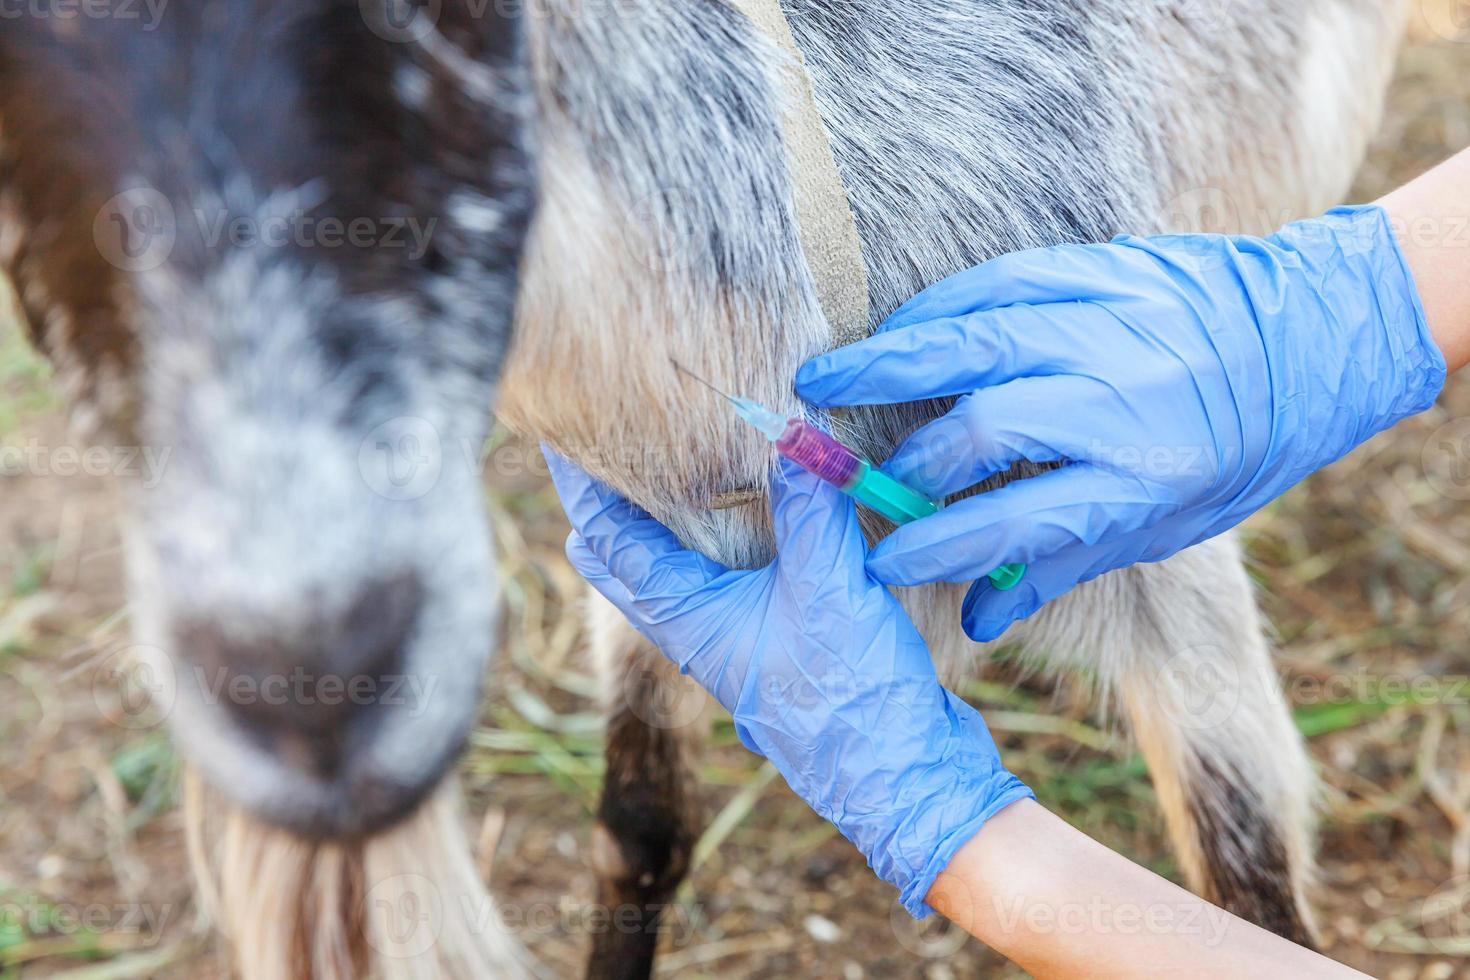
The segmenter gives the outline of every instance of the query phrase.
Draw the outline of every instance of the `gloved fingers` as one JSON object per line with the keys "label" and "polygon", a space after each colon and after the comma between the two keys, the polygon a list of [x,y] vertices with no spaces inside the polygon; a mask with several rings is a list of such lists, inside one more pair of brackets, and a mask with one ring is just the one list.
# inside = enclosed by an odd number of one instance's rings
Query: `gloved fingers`
{"label": "gloved fingers", "polygon": [[1177,510],[1177,504],[1152,485],[1127,474],[1078,463],[954,503],[939,513],[899,528],[875,547],[867,560],[867,570],[874,578],[891,585],[911,585],[938,581],[961,582],[979,579],[1004,563],[1040,564],[1064,549],[1097,542],[1151,524]]}
{"label": "gloved fingers", "polygon": [[638,600],[668,598],[669,594],[696,590],[729,570],[699,553],[685,549],[669,529],[554,451],[544,450],[552,477],[573,528],[605,568]]}
{"label": "gloved fingers", "polygon": [[1070,591],[1079,584],[1111,569],[1111,561],[1115,556],[1114,550],[1101,546],[1079,547],[1063,550],[1029,567],[1023,580],[1010,590],[999,590],[986,578],[977,579],[968,591],[961,608],[962,626],[969,637],[979,643],[999,639],[1013,623],[1030,617],[1045,605]]}
{"label": "gloved fingers", "polygon": [[771,487],[771,501],[777,550],[784,567],[805,569],[810,574],[829,577],[836,571],[847,581],[851,575],[865,577],[864,564],[867,551],[853,501],[836,488],[809,473],[796,464],[783,458]]}
{"label": "gloved fingers", "polygon": [[579,466],[542,442],[541,449],[560,502],[574,529],[578,529],[598,518],[601,513],[610,507],[615,507],[643,517],[649,516],[645,512],[626,501],[604,484],[594,478]]}
{"label": "gloved fingers", "polygon": [[1079,437],[1063,420],[1075,418],[1096,420],[1096,412],[1085,407],[1097,386],[1068,376],[1059,378],[1028,378],[980,390],[961,399],[946,415],[913,432],[881,468],[887,474],[936,500],[966,489],[1023,461],[1042,463],[1084,458],[1086,450]]}
{"label": "gloved fingers", "polygon": [[575,570],[626,617],[632,625],[641,630],[640,618],[631,594],[625,585],[612,576],[605,563],[591,548],[578,532],[574,530],[568,536],[565,546],[565,554]]}
{"label": "gloved fingers", "polygon": [[1083,353],[1095,337],[1102,336],[1111,318],[1100,308],[1084,302],[1041,306],[1018,305],[956,317],[935,319],[884,332],[810,360],[797,371],[796,392],[817,406],[841,406],[897,403],[957,395],[1027,377],[1068,374],[1088,370]]}
{"label": "gloved fingers", "polygon": [[1098,260],[1107,258],[1092,246],[1064,245],[1008,253],[949,277],[927,288],[897,310],[879,328],[880,333],[943,317],[954,317],[1021,304],[1034,305],[1068,302],[1110,291],[1101,288],[1106,271]]}

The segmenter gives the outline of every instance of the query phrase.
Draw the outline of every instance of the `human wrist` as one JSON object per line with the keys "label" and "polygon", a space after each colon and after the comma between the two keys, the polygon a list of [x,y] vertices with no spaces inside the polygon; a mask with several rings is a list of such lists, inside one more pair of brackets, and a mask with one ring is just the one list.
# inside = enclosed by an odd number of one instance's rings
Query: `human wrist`
{"label": "human wrist", "polygon": [[[906,883],[893,882],[900,890],[900,904],[916,919],[924,919],[936,910],[928,900],[934,884],[961,849],[983,831],[998,814],[1021,801],[1035,801],[1035,793],[1017,777],[1005,770],[999,770],[990,778],[975,788],[975,799],[984,801],[968,818],[953,825],[929,850],[929,858],[907,877]],[[954,801],[939,801],[944,810],[953,809]]]}
{"label": "human wrist", "polygon": [[1045,823],[1055,818],[1033,798],[1016,801],[985,824],[951,856],[950,861],[933,882],[925,899],[935,911],[979,936],[982,931],[990,933],[981,937],[996,950],[1005,945],[996,929],[985,929],[985,922],[1008,895],[1042,893],[1048,890],[1040,884],[1053,874],[1054,849],[1047,846]]}
{"label": "human wrist", "polygon": [[859,819],[840,829],[867,855],[874,872],[900,890],[900,903],[916,918],[925,918],[933,911],[925,901],[932,885],[957,852],[998,813],[1022,799],[1034,799],[1034,792],[1000,763],[992,738],[978,711],[946,689],[942,715],[950,729],[943,741],[946,750],[940,757],[914,760],[894,789],[892,810],[871,823]]}
{"label": "human wrist", "polygon": [[1412,276],[1432,335],[1452,374],[1470,362],[1470,248],[1466,247],[1465,230],[1470,221],[1470,149],[1466,150],[1377,201],[1387,214],[1398,251]]}
{"label": "human wrist", "polygon": [[1319,219],[1289,224],[1267,241],[1282,252],[1277,260],[1284,284],[1279,287],[1282,306],[1277,315],[1259,318],[1265,342],[1271,353],[1272,386],[1277,393],[1272,442],[1301,442],[1291,452],[1279,448],[1270,454],[1284,465],[1271,481],[1285,487],[1330,464],[1376,434],[1431,406],[1445,382],[1445,361],[1430,332],[1411,273],[1399,249],[1386,212],[1377,206],[1335,208]]}
{"label": "human wrist", "polygon": [[1334,209],[1329,215],[1343,214],[1365,229],[1367,250],[1357,258],[1367,264],[1368,271],[1363,274],[1373,286],[1390,352],[1399,366],[1403,384],[1396,400],[1386,407],[1387,416],[1380,420],[1382,429],[1431,407],[1443,388],[1447,374],[1446,358],[1430,324],[1412,266],[1395,229],[1392,216],[1383,206],[1375,205]]}

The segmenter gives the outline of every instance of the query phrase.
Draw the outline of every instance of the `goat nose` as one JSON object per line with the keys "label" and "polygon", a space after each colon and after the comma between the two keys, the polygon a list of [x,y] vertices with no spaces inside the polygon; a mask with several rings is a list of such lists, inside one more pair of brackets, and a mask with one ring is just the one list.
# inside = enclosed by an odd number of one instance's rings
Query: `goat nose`
{"label": "goat nose", "polygon": [[177,632],[182,659],[200,671],[198,687],[203,697],[214,701],[253,741],[283,764],[328,779],[339,775],[355,749],[366,743],[390,706],[388,696],[411,686],[398,683],[408,644],[423,601],[423,586],[416,575],[401,575],[369,581],[349,601],[316,605],[308,615],[277,620],[267,614],[233,616],[225,610],[183,623]]}

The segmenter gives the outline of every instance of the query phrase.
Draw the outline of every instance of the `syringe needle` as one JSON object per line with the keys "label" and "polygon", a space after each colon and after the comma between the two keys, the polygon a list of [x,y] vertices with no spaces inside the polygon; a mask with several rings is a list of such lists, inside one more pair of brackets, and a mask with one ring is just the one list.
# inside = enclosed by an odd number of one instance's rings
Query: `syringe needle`
{"label": "syringe needle", "polygon": [[[887,475],[847,447],[800,416],[785,417],[746,398],[733,396],[686,368],[671,356],[669,360],[676,369],[731,403],[739,415],[774,444],[780,454],[872,509],[900,525],[937,512],[943,506]],[[995,588],[1004,591],[1015,587],[1025,575],[1026,565],[1013,563],[996,569],[987,575]]]}
{"label": "syringe needle", "polygon": [[718,395],[733,403],[736,401],[731,395],[725,392],[695,373],[686,368],[671,356],[670,361],[677,370],[685,374]]}

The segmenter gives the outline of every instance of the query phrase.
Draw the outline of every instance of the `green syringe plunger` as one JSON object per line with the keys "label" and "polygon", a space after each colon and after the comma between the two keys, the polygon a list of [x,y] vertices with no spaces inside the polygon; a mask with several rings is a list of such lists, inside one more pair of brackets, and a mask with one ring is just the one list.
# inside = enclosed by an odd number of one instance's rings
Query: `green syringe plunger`
{"label": "green syringe plunger", "polygon": [[[751,400],[727,394],[676,363],[676,367],[730,402],[739,416],[773,443],[779,453],[825,481],[837,487],[863,505],[897,524],[905,524],[938,512],[943,506],[882,472],[852,450],[800,417],[788,417],[772,411]],[[1013,589],[1023,578],[1027,569],[1024,564],[1008,564],[989,572],[988,577],[994,587],[1000,590]]]}

